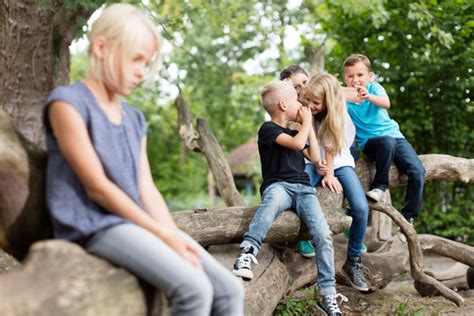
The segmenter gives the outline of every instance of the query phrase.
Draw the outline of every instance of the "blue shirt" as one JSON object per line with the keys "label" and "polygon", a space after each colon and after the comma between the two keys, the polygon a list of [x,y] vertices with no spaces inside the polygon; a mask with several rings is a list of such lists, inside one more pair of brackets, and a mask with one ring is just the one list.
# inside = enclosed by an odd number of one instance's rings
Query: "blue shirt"
{"label": "blue shirt", "polygon": [[136,204],[143,206],[139,197],[139,166],[142,140],[146,133],[146,122],[142,113],[137,109],[122,102],[122,120],[120,124],[112,123],[97,103],[95,97],[83,83],[79,82],[72,85],[57,87],[48,97],[44,112],[44,120],[46,131],[47,154],[46,197],[55,238],[64,239],[79,243],[84,244],[96,233],[115,225],[129,221],[104,209],[89,198],[78,178],[62,154],[52,131],[47,113],[48,105],[54,101],[63,101],[71,105],[80,115],[84,121],[94,148],[101,162],[107,177],[125,192]]}
{"label": "blue shirt", "polygon": [[[360,104],[348,102],[346,102],[349,114],[356,128],[356,139],[361,149],[364,149],[366,142],[372,138],[382,136],[389,136],[395,138],[404,138],[403,134],[400,131],[398,123],[389,117],[388,111],[385,109],[376,105],[369,101],[363,100]],[[387,96],[384,88],[379,84],[375,82],[369,82],[366,88],[369,93],[378,96]]]}

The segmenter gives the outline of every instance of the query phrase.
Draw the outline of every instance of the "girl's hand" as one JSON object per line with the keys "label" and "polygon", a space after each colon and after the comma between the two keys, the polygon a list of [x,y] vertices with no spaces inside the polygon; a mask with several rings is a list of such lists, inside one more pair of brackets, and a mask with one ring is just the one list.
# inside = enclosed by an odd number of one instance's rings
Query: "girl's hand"
{"label": "girl's hand", "polygon": [[327,173],[324,177],[322,181],[322,185],[323,187],[327,187],[329,188],[331,192],[338,194],[342,193],[343,189],[342,190],[342,186],[336,177],[333,176],[335,175],[329,174]]}
{"label": "girl's hand", "polygon": [[324,177],[329,169],[327,164],[326,160],[321,160],[317,165],[316,170],[318,174]]}
{"label": "girl's hand", "polygon": [[185,239],[179,234],[177,230],[171,229],[167,230],[167,231],[162,233],[167,237],[163,237],[163,241],[175,251],[182,257],[189,262],[199,270],[204,271],[201,262],[199,253],[195,246]]}

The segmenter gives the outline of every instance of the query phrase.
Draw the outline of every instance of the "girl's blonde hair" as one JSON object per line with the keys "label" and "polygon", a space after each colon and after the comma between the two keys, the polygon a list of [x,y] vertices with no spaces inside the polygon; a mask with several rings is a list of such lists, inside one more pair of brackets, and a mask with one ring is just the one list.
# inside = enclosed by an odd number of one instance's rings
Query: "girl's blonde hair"
{"label": "girl's blonde hair", "polygon": [[[145,40],[145,36],[147,31],[154,37],[156,50],[149,67],[149,76],[156,72],[159,61],[158,59],[161,48],[161,38],[152,21],[140,10],[136,7],[129,4],[120,3],[107,6],[98,19],[94,22],[88,35],[89,45],[89,71],[93,73],[96,77],[114,86],[119,86],[120,82],[120,74],[126,66],[125,60],[131,55],[133,46],[135,47]],[[107,45],[111,52],[103,64],[92,52],[92,43],[99,37],[103,37]],[[120,51],[118,55],[113,54],[116,50]],[[117,64],[122,69],[115,69]],[[104,63],[108,69],[103,68]],[[117,63],[116,58],[119,59]]]}
{"label": "girl's blonde hair", "polygon": [[335,154],[336,155],[340,153],[345,145],[345,126],[344,109],[345,103],[342,95],[342,91],[338,81],[334,76],[327,74],[317,74],[312,76],[306,88],[306,97],[319,99],[322,102],[326,109],[321,113],[315,114],[315,130],[318,131],[318,127],[322,126],[317,134],[318,139],[325,149]]}

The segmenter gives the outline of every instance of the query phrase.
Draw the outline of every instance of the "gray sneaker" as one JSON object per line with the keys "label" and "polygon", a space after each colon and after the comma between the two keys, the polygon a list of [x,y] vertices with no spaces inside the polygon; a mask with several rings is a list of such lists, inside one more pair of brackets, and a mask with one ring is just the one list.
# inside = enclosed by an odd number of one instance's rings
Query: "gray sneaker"
{"label": "gray sneaker", "polygon": [[377,202],[379,202],[381,199],[384,193],[384,191],[378,188],[376,188],[371,190],[367,192],[366,191],[366,196],[371,200]]}
{"label": "gray sneaker", "polygon": [[317,301],[317,308],[326,315],[329,316],[341,316],[343,315],[338,304],[337,299],[340,298],[342,302],[348,302],[348,299],[343,295],[339,293],[335,295],[330,295],[322,296],[320,300]]}
{"label": "gray sneaker", "polygon": [[346,274],[350,281],[351,286],[359,291],[364,292],[369,292],[369,287],[367,283],[366,279],[364,275],[364,267],[361,261],[361,257],[348,257],[342,268],[343,272]]}

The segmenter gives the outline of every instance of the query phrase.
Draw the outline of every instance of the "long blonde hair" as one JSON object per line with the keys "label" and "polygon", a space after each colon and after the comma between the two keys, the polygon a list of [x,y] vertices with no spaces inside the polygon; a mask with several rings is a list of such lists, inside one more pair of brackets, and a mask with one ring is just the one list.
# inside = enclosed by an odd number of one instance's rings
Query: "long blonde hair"
{"label": "long blonde hair", "polygon": [[[133,5],[122,3],[117,3],[106,7],[98,19],[94,22],[88,35],[89,43],[89,71],[93,73],[96,77],[117,87],[120,82],[120,75],[117,71],[122,71],[127,66],[124,62],[133,48],[143,41],[147,31],[152,35],[155,41],[156,47],[155,55],[150,63],[150,71],[149,76],[152,76],[157,70],[159,62],[158,58],[161,48],[161,37],[152,21],[139,9]],[[120,49],[119,60],[118,64],[122,69],[116,69],[115,54],[109,54],[108,58],[105,62],[105,67],[109,68],[104,70],[104,64],[96,57],[92,51],[92,44],[97,37],[104,37],[108,46],[111,50]]]}
{"label": "long blonde hair", "polygon": [[[306,88],[306,97],[311,98],[320,99],[326,109],[320,113],[314,115],[315,129],[319,142],[329,151],[336,155],[340,153],[345,145],[345,127],[344,108],[345,106],[341,88],[336,78],[331,75],[322,73],[324,74],[317,74],[312,76]],[[319,125],[320,127],[318,132]]]}

